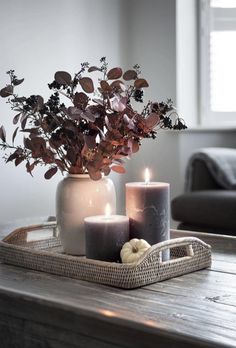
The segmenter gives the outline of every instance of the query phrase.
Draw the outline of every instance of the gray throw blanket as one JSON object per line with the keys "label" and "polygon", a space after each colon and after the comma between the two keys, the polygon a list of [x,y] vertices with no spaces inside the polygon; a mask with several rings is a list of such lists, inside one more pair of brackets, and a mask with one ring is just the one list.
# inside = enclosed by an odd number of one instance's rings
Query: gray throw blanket
{"label": "gray throw blanket", "polygon": [[236,189],[236,149],[228,148],[215,148],[204,148],[200,149],[191,156],[188,163],[186,174],[186,178],[185,189],[187,192],[191,191],[192,183],[192,174],[194,161],[197,159],[203,161],[210,172],[216,181],[221,186],[226,189]]}

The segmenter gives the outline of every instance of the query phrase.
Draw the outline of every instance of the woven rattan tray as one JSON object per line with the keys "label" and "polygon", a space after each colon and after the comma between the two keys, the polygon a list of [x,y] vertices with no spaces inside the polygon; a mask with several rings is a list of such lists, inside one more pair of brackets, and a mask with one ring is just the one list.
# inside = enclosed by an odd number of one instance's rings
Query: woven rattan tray
{"label": "woven rattan tray", "polygon": [[[62,249],[60,240],[57,235],[56,223],[47,223],[45,224],[37,225],[20,228],[14,231],[0,242],[0,261],[9,264],[68,277],[129,289],[135,288],[178,276],[211,266],[211,247],[197,238],[193,237],[183,237],[170,240],[153,245],[136,263],[129,264],[113,263],[88,259],[84,257],[72,256],[64,254]],[[166,261],[162,261],[162,251],[170,248],[170,260]]]}

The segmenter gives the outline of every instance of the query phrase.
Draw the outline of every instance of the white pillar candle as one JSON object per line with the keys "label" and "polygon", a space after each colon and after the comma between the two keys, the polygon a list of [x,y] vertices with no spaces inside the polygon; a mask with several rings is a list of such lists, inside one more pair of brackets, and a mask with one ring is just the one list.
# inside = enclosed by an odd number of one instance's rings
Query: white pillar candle
{"label": "white pillar candle", "polygon": [[[150,182],[150,173],[146,168],[145,175],[145,182],[126,183],[126,214],[130,220],[130,238],[136,238],[145,240],[152,245],[165,240],[169,239],[169,207],[170,203],[169,194],[169,184],[161,182]],[[167,259],[169,254],[168,251],[163,253],[163,260]]]}
{"label": "white pillar candle", "polygon": [[109,204],[106,207],[106,214],[88,217],[84,218],[85,226],[86,248],[86,256],[87,258],[100,260],[112,262],[120,262],[120,251],[125,242],[129,241],[129,220],[127,216],[117,215],[110,215],[109,210]]}

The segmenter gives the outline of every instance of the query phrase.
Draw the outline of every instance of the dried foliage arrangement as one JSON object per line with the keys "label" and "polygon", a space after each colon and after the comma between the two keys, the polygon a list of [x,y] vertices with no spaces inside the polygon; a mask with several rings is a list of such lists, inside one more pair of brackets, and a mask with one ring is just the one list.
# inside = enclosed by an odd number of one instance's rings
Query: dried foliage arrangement
{"label": "dried foliage arrangement", "polygon": [[[6,99],[16,113],[13,119],[15,129],[11,138],[11,143],[7,142],[6,132],[4,126],[0,126],[0,147],[4,150],[10,150],[10,154],[3,155],[7,163],[14,161],[16,167],[25,161],[26,169],[31,175],[36,165],[45,165],[49,166],[45,174],[45,179],[50,179],[58,170],[72,174],[81,174],[88,173],[93,180],[99,180],[103,175],[108,175],[111,170],[120,173],[124,173],[124,159],[129,158],[132,154],[137,152],[143,138],[156,138],[157,132],[160,128],[167,129],[176,129],[180,130],[186,128],[185,123],[177,116],[170,99],[165,102],[149,102],[143,107],[142,112],[136,112],[131,102],[143,102],[143,89],[149,86],[147,81],[141,77],[140,67],[136,65],[130,70],[123,72],[119,66],[108,70],[108,64],[105,57],[101,57],[99,66],[91,66],[87,63],[82,63],[80,71],[72,77],[68,72],[62,71],[56,72],[52,83],[47,85],[54,92],[46,102],[41,95],[32,95],[28,97],[22,97],[15,93],[15,87],[21,84],[25,79],[18,79],[13,69],[7,72],[10,78],[10,83],[0,90],[0,96]],[[23,135],[23,145],[15,145],[15,138],[19,132]],[[98,87],[94,86],[93,75],[95,71],[102,76],[96,80]],[[68,105],[62,102],[62,98],[69,101]]]}

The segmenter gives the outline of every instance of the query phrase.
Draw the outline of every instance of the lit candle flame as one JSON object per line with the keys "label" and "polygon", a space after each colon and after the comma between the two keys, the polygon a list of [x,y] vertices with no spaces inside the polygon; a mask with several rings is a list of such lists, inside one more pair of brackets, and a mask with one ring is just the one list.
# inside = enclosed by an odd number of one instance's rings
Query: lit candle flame
{"label": "lit candle flame", "polygon": [[109,218],[111,215],[111,207],[109,203],[107,203],[105,207],[105,214],[106,218]]}
{"label": "lit candle flame", "polygon": [[144,176],[145,178],[145,184],[149,184],[150,182],[150,172],[148,168],[147,169],[146,167]]}

